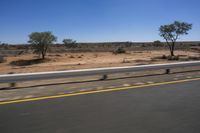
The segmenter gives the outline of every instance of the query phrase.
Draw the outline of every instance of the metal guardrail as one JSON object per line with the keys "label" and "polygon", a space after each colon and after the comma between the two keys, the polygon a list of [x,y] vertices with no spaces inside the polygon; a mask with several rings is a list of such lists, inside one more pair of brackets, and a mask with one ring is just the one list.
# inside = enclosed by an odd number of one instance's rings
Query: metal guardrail
{"label": "metal guardrail", "polygon": [[61,78],[65,78],[83,76],[102,75],[104,75],[116,73],[122,73],[139,71],[150,70],[168,69],[167,70],[174,68],[190,67],[199,66],[200,66],[200,61],[193,61],[191,62],[181,62],[175,63],[161,64],[145,65],[135,66],[117,67],[100,68],[90,69],[75,70],[61,71],[44,72],[32,73],[14,74],[10,74],[0,75],[0,83],[11,83],[27,81],[38,80],[54,79]]}

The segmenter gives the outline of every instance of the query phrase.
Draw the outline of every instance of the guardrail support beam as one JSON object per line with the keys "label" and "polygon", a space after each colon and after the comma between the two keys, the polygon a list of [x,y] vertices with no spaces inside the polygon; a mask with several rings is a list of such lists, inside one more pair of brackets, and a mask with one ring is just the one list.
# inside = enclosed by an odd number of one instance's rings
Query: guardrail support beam
{"label": "guardrail support beam", "polygon": [[[142,65],[138,66],[130,66],[118,67],[98,68],[89,69],[75,70],[60,71],[44,72],[32,73],[12,74],[6,74],[0,75],[0,83],[13,83],[29,81],[38,80],[43,80],[52,79],[65,78],[78,77],[83,76],[102,75],[103,75],[102,80],[106,80],[108,78],[108,74],[123,73],[134,72],[138,71],[155,70],[166,70],[166,74],[170,74],[170,70],[177,68],[194,67],[200,67],[200,61],[193,61],[191,62],[179,62],[175,63],[159,64]],[[17,84],[12,84],[12,86],[15,85]]]}

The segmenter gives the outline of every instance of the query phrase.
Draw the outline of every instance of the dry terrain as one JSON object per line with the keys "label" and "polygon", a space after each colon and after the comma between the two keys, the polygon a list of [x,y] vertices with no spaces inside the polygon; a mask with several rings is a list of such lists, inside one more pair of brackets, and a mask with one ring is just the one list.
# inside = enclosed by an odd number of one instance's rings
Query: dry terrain
{"label": "dry terrain", "polygon": [[[162,63],[169,62],[173,62],[175,61],[170,61],[157,58],[157,57],[161,57],[164,55],[169,55],[169,54],[168,50],[152,51],[148,50],[150,51],[136,51],[128,52],[124,54],[114,54],[111,52],[94,52],[72,53],[61,53],[48,54],[47,58],[45,61],[37,60],[37,55],[31,54],[24,54],[17,56],[10,56],[6,57],[6,62],[2,63],[0,63],[0,73],[2,74],[14,72],[15,73],[39,72],[44,71],[66,70],[75,69],[90,68],[105,67],[118,66],[122,66],[148,64]],[[199,56],[199,54],[194,52],[188,51],[176,51],[176,55],[180,55],[180,56],[183,60],[188,58],[189,57],[195,57]]]}

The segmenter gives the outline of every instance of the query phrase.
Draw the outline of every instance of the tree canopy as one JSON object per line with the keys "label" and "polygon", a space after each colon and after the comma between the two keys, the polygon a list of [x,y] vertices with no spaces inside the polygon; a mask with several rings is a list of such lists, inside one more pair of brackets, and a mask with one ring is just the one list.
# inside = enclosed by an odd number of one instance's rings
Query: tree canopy
{"label": "tree canopy", "polygon": [[49,45],[56,41],[58,39],[50,32],[34,32],[29,35],[29,40],[28,42],[32,44],[34,51],[34,52],[39,54],[39,56],[42,55],[42,59],[44,59],[47,51],[49,47]]}
{"label": "tree canopy", "polygon": [[77,46],[76,43],[76,41],[72,39],[63,39],[63,42],[65,46],[69,48],[73,48]]}
{"label": "tree canopy", "polygon": [[192,28],[192,24],[191,24],[184,22],[175,21],[174,23],[166,25],[161,25],[159,29],[160,33],[161,34],[159,35],[165,39],[168,46],[170,50],[171,56],[174,56],[175,42],[176,44],[177,39],[179,39],[181,35],[187,35],[189,30],[193,29]]}

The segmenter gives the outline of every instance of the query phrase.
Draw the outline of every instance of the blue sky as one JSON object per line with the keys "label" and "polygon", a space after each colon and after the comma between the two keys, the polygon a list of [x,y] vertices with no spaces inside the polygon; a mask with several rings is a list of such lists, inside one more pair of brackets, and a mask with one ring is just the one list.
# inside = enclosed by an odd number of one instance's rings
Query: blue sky
{"label": "blue sky", "polygon": [[174,20],[185,21],[193,24],[193,28],[188,36],[183,36],[180,40],[187,41],[200,41],[200,7],[199,9],[200,1],[198,0],[0,0],[0,41],[8,43],[26,43],[28,39],[28,35],[32,32],[49,31],[53,32],[58,38],[58,42],[61,42],[65,38],[71,38],[76,40],[79,42],[90,42],[113,41],[127,41],[142,42],[147,41],[162,40],[158,34],[158,29],[160,25],[165,24],[172,23]]}

